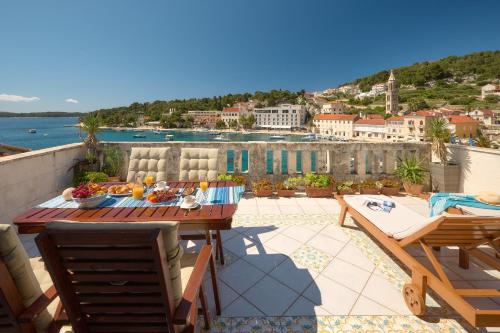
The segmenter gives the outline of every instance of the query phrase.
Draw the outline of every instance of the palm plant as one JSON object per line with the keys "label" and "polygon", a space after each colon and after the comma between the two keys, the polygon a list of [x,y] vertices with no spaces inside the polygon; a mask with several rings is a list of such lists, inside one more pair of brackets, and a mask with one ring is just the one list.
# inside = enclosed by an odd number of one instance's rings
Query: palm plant
{"label": "palm plant", "polygon": [[475,143],[477,147],[488,148],[492,147],[491,146],[491,142],[486,136],[482,135],[475,139]]}
{"label": "palm plant", "polygon": [[99,132],[101,124],[100,117],[96,114],[90,114],[88,115],[82,119],[82,123],[81,130],[87,133],[87,137],[84,140],[84,142],[87,146],[92,147],[96,147],[98,143],[98,140],[96,136],[97,132]]}
{"label": "palm plant", "polygon": [[403,181],[403,182],[411,184],[423,184],[426,170],[424,168],[421,161],[417,158],[415,154],[410,154],[412,155],[407,156],[403,159],[395,171],[395,175]]}
{"label": "palm plant", "polygon": [[450,131],[447,127],[446,121],[442,118],[436,118],[431,121],[426,134],[428,138],[433,142],[431,146],[433,153],[437,155],[443,165],[447,165],[448,161],[448,152],[445,143],[449,141],[451,135]]}

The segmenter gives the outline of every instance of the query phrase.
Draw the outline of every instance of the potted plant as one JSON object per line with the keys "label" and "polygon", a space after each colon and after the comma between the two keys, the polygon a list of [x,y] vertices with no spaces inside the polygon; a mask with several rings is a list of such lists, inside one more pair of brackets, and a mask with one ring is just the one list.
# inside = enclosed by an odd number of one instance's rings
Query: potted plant
{"label": "potted plant", "polygon": [[358,188],[361,194],[379,194],[380,190],[375,180],[371,179],[366,179],[357,185]]}
{"label": "potted plant", "polygon": [[403,183],[406,192],[411,195],[418,195],[422,193],[423,188],[423,184],[425,176],[425,170],[422,165],[421,161],[413,154],[408,156],[401,160],[401,162],[395,171],[395,175],[400,178]]}
{"label": "potted plant", "polygon": [[120,174],[123,164],[123,153],[119,147],[108,147],[104,149],[104,165],[103,170],[109,177],[109,182],[120,182]]}
{"label": "potted plant", "polygon": [[83,141],[87,148],[86,159],[89,164],[91,170],[96,171],[97,169],[97,152],[98,140],[96,136],[100,129],[101,122],[99,117],[96,113],[92,113],[87,115],[82,119],[81,124],[80,130],[87,133],[87,137]]}
{"label": "potted plant", "polygon": [[331,197],[335,183],[332,177],[328,175],[317,174],[309,172],[305,175],[304,180],[305,187],[307,196],[310,197]]}
{"label": "potted plant", "polygon": [[446,144],[450,139],[451,134],[444,119],[440,118],[437,118],[432,120],[426,134],[428,139],[431,140],[431,149],[434,155],[438,158],[439,162],[430,162],[430,170],[432,187],[437,189],[442,192],[459,192],[460,174],[460,166],[449,162],[448,151]]}
{"label": "potted plant", "polygon": [[337,190],[339,195],[342,195],[355,194],[356,191],[354,189],[354,182],[352,181],[345,181],[337,185]]}
{"label": "potted plant", "polygon": [[245,186],[247,181],[246,177],[242,175],[230,174],[222,174],[217,177],[217,180],[224,181],[231,181],[235,183],[236,185],[241,186]]}
{"label": "potted plant", "polygon": [[401,186],[401,184],[398,180],[390,178],[385,178],[376,182],[376,184],[379,189],[381,194],[391,196],[395,196],[399,195]]}
{"label": "potted plant", "polygon": [[300,184],[302,180],[301,178],[295,177],[291,177],[286,180],[277,184],[276,186],[277,190],[277,195],[280,197],[291,197],[295,196],[298,184]]}
{"label": "potted plant", "polygon": [[253,182],[252,186],[253,192],[256,197],[269,197],[273,195],[273,185],[270,181],[266,179],[262,179],[257,182]]}

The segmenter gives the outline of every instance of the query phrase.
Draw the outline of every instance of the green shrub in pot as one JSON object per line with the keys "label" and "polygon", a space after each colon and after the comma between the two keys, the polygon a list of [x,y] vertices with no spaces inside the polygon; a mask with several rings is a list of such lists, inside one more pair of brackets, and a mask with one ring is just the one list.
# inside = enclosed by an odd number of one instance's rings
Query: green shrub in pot
{"label": "green shrub in pot", "polygon": [[395,175],[403,182],[403,185],[407,193],[414,195],[421,194],[423,189],[423,185],[425,178],[426,171],[423,166],[421,161],[417,157],[414,153],[403,158],[398,166],[395,171]]}

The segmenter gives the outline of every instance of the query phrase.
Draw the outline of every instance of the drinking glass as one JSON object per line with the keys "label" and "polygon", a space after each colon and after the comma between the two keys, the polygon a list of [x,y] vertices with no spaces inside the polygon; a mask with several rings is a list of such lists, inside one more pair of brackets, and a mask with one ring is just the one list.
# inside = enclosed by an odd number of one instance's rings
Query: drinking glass
{"label": "drinking glass", "polygon": [[143,198],[144,192],[144,186],[141,184],[135,184],[133,188],[132,193],[133,198],[137,200],[141,200]]}
{"label": "drinking glass", "polygon": [[207,200],[206,193],[207,190],[209,185],[207,180],[206,179],[202,179],[204,180],[200,181],[200,189],[202,193],[202,202],[206,201]]}
{"label": "drinking glass", "polygon": [[154,177],[152,176],[146,176],[145,179],[145,183],[147,187],[151,187],[154,183]]}

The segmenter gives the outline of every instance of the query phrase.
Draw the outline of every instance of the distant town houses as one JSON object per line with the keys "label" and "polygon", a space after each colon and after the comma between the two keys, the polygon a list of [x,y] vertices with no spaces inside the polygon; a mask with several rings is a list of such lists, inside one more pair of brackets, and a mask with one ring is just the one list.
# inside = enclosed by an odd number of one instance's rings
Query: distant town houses
{"label": "distant town houses", "polygon": [[486,85],[481,88],[481,99],[485,100],[484,99],[489,96],[500,96],[500,85],[496,84],[491,84],[491,83]]}
{"label": "distant town houses", "polygon": [[216,124],[220,119],[221,121],[221,112],[216,110],[207,110],[209,111],[201,110],[192,110],[187,112],[187,117],[192,117],[194,121],[194,125],[199,126],[210,128],[214,128]]}
{"label": "distant town houses", "polygon": [[360,139],[366,141],[377,141],[385,139],[386,133],[385,122],[384,118],[380,119],[358,119],[354,124],[354,139]]}
{"label": "distant town houses", "polygon": [[359,118],[357,115],[337,114],[317,114],[313,119],[313,124],[314,124],[316,133],[325,136],[332,136],[337,138],[348,139],[352,139],[354,135],[354,122]]}
{"label": "distant town houses", "polygon": [[406,131],[404,125],[404,117],[402,116],[393,116],[391,117],[386,119],[385,122],[385,130],[386,136],[385,138],[390,141],[398,142],[403,141],[406,139],[405,135]]}
{"label": "distant town houses", "polygon": [[242,108],[238,107],[225,107],[221,112],[221,120],[226,124],[224,125],[229,126],[233,121],[239,122],[239,117],[242,115],[247,113],[246,111],[244,112]]}
{"label": "distant town houses", "polygon": [[456,116],[450,116],[448,119],[448,127],[451,133],[455,136],[459,138],[474,138],[478,136],[479,123],[478,121],[468,116],[462,115]]}
{"label": "distant town houses", "polygon": [[255,128],[285,130],[305,128],[306,108],[302,105],[282,104],[278,106],[259,108],[254,108],[253,113],[256,119],[255,124]]}
{"label": "distant town houses", "polygon": [[321,113],[326,114],[340,114],[344,113],[347,109],[347,105],[345,103],[338,101],[333,101],[335,102],[330,102],[322,105],[321,109]]}

